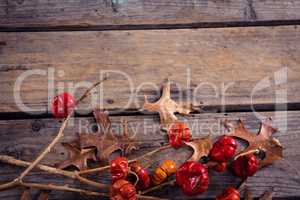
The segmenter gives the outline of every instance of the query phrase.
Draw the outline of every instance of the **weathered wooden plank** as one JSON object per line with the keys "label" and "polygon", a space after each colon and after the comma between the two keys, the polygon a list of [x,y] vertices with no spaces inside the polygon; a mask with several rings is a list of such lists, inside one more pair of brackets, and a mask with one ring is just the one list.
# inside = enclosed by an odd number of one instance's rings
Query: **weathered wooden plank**
{"label": "weathered wooden plank", "polygon": [[[159,98],[159,90],[163,82],[168,77],[177,84],[172,87],[173,98],[182,102],[189,98],[196,105],[238,105],[292,103],[299,102],[300,52],[300,31],[299,26],[279,26],[277,27],[257,27],[213,29],[167,30],[87,32],[0,33],[0,112],[12,112],[27,111],[20,107],[22,103],[35,111],[46,111],[53,94],[62,90],[74,92],[77,97],[84,91],[86,86],[99,80],[104,73],[108,74],[110,78],[100,89],[94,92],[94,106],[99,104],[106,109],[139,109],[143,103],[145,94],[151,101]],[[17,85],[22,74],[33,72],[39,74],[26,76],[19,89]],[[89,110],[91,102],[88,98],[79,109]],[[288,94],[285,99],[285,90]],[[20,94],[20,99],[15,98]]]}
{"label": "weathered wooden plank", "polygon": [[267,0],[263,1],[257,0],[216,1],[208,0],[203,1],[197,0],[127,0],[95,0],[81,1],[77,0],[59,1],[51,1],[50,4],[47,0],[29,1],[24,0],[14,1],[0,0],[0,23],[1,27],[44,27],[67,26],[79,26],[84,27],[95,26],[124,25],[148,25],[198,23],[223,22],[244,22],[282,20],[299,20],[300,16],[299,12],[300,2],[296,0],[289,0],[285,1],[275,0]]}
{"label": "weathered wooden plank", "polygon": [[[287,114],[287,129],[285,129],[284,118],[286,112],[269,112],[257,113],[265,117],[275,117],[274,126],[280,130],[275,135],[281,142],[285,148],[284,153],[285,160],[279,161],[268,167],[260,171],[253,177],[249,178],[248,184],[256,197],[261,194],[266,190],[273,188],[276,197],[282,197],[286,198],[300,195],[299,173],[298,170],[300,166],[300,154],[299,147],[300,143],[299,128],[300,111],[289,111]],[[61,124],[53,119],[42,119],[40,120],[16,120],[0,121],[1,125],[0,136],[0,152],[7,154],[26,160],[32,160],[51,139]],[[255,132],[259,129],[259,121],[254,113],[231,113],[227,114],[196,114],[183,119],[189,124],[192,129],[193,137],[201,137],[205,135],[210,131],[216,136],[225,133],[220,124],[223,120],[227,119],[231,120],[240,118],[244,120],[247,128]],[[135,140],[144,142],[139,151],[130,156],[131,158],[144,153],[155,147],[167,142],[166,133],[159,131],[159,120],[157,116],[124,116],[128,120],[130,133],[135,135]],[[230,185],[235,185],[239,183],[239,179],[233,176],[228,172],[221,174],[211,172],[211,181],[209,190],[198,198],[212,198],[224,188]],[[178,150],[171,149],[156,155],[153,159],[154,164],[167,157],[174,159],[179,165],[191,154],[191,150],[187,148],[183,148]],[[75,118],[75,126],[69,126],[66,130],[66,137],[63,141],[68,141],[72,140],[82,125],[92,123],[94,119],[88,118]],[[0,166],[0,182],[6,181],[14,178],[20,172],[20,168],[13,167],[2,164]],[[60,184],[64,184],[63,180],[56,176],[48,175],[39,172],[35,172],[26,179],[34,181],[53,182]],[[65,152],[59,144],[42,163],[49,164],[54,163],[65,158]],[[178,189],[172,188],[168,188],[158,194],[174,199],[186,199]],[[60,195],[64,195],[64,199],[83,199],[67,193],[56,192],[51,194],[50,199],[62,199]],[[12,200],[17,199],[21,191],[9,192],[0,192],[0,198]],[[121,117],[112,117],[114,129],[119,132]],[[105,182],[109,181],[109,174],[105,174],[99,178]],[[68,184],[80,186],[72,181],[68,181]]]}

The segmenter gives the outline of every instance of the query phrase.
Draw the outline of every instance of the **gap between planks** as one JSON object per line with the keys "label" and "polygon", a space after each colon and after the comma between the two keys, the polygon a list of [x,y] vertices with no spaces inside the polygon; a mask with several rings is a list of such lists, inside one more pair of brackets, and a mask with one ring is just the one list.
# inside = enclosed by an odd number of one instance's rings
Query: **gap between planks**
{"label": "gap between planks", "polygon": [[133,25],[129,24],[125,25],[91,25],[85,26],[87,25],[67,26],[69,25],[64,26],[34,27],[36,26],[18,27],[10,27],[0,26],[0,32],[57,32],[74,31],[72,32],[79,31],[110,31],[146,30],[174,29],[191,29],[214,28],[222,28],[245,27],[258,27],[262,26],[266,27],[271,26],[291,26],[300,25],[300,20],[273,20],[269,21],[258,21],[240,22],[236,21],[228,22],[207,22],[197,23],[175,24],[145,24]]}

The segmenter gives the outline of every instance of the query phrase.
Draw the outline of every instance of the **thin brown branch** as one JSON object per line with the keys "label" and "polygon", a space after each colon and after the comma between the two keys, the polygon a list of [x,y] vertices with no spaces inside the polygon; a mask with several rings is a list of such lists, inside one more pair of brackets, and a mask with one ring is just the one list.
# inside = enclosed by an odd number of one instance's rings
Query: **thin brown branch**
{"label": "thin brown branch", "polygon": [[46,148],[27,168],[23,171],[19,177],[20,181],[38,164],[51,150],[58,142],[64,135],[64,130],[66,127],[69,120],[73,114],[74,112],[74,108],[69,114],[65,120],[64,121],[57,135],[56,136]]}
{"label": "thin brown branch", "polygon": [[[20,185],[25,187],[32,188],[40,189],[45,190],[57,190],[62,191],[75,192],[91,196],[101,196],[108,197],[110,196],[106,193],[101,193],[93,191],[76,188],[71,187],[67,185],[59,186],[61,185],[50,184],[32,183],[22,182]],[[166,200],[168,199],[164,199],[150,196],[138,195],[137,194],[138,199],[141,200]]]}
{"label": "thin brown branch", "polygon": [[165,186],[173,186],[175,184],[176,180],[170,180],[170,181],[163,183],[148,189],[141,192],[139,193],[142,194],[142,195],[153,191],[156,190],[160,189]]}
{"label": "thin brown branch", "polygon": [[138,194],[137,196],[138,200],[169,200],[166,198],[162,198],[150,196],[140,195]]}
{"label": "thin brown branch", "polygon": [[255,149],[245,152],[237,154],[234,158],[234,160],[238,159],[240,157],[255,153],[256,154],[257,154],[261,151],[258,149]]}
{"label": "thin brown branch", "polygon": [[[58,134],[56,136],[52,141],[40,155],[31,163],[19,177],[20,181],[37,165],[51,150],[58,142],[64,135],[64,129],[65,129],[70,118],[71,118],[75,111],[75,109],[73,109],[68,115],[66,119],[64,121],[62,125],[59,130]],[[91,90],[103,82],[106,78],[102,80],[94,84],[94,85],[87,89],[87,91],[76,101],[76,105],[86,97],[88,96]]]}
{"label": "thin brown branch", "polygon": [[88,88],[82,96],[76,100],[76,105],[79,103],[91,94],[91,91],[106,80],[109,78],[106,76],[100,81],[95,83],[89,88]]}
{"label": "thin brown branch", "polygon": [[59,186],[61,185],[50,184],[32,183],[21,182],[20,185],[25,187],[41,189],[46,190],[57,190],[64,191],[75,192],[84,194],[92,196],[107,196],[109,195],[105,193],[101,193],[87,190],[75,188],[70,187],[67,185]]}
{"label": "thin brown branch", "polygon": [[[9,188],[14,187],[21,184],[23,179],[32,169],[36,167],[39,163],[51,150],[59,141],[64,135],[64,129],[65,129],[70,118],[71,118],[75,111],[75,109],[73,109],[68,115],[64,121],[63,122],[61,127],[60,128],[58,133],[55,137],[50,143],[39,155],[21,174],[20,176],[13,181],[3,184],[0,185],[0,190],[8,189]],[[94,85],[87,89],[87,91],[76,101],[76,105],[86,97],[89,95],[91,90],[102,83],[104,81],[108,78],[106,76],[104,79],[94,84]]]}
{"label": "thin brown branch", "polygon": [[[47,172],[51,174],[55,174],[65,176],[70,178],[79,180],[81,182],[98,188],[105,189],[109,187],[108,185],[95,182],[86,178],[82,177],[76,172],[67,171],[44,165],[40,164],[39,164],[35,166],[38,169]],[[31,163],[29,162],[16,159],[10,156],[2,155],[0,155],[0,162],[2,162],[18,166],[25,167],[29,166]]]}
{"label": "thin brown branch", "polygon": [[[141,160],[156,153],[160,151],[162,151],[166,149],[171,148],[171,146],[169,145],[164,145],[166,146],[162,146],[154,150],[149,152],[134,159],[127,161],[130,163],[140,160]],[[79,174],[89,174],[91,173],[103,171],[108,169],[111,167],[108,165],[106,166],[100,167],[86,170],[80,171]]]}
{"label": "thin brown branch", "polygon": [[136,186],[139,181],[139,177],[138,176],[134,171],[130,170],[129,169],[129,174],[133,174],[131,175],[135,176],[135,181],[134,185],[136,188]]}
{"label": "thin brown branch", "polygon": [[7,189],[10,189],[18,186],[19,182],[19,179],[17,178],[15,179],[14,180],[7,183],[1,184],[0,187],[0,191]]}

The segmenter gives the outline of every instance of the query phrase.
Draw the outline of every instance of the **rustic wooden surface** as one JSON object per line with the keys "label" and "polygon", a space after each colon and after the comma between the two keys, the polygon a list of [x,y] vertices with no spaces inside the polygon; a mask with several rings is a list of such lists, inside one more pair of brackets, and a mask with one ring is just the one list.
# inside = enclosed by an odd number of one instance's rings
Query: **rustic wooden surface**
{"label": "rustic wooden surface", "polygon": [[87,28],[93,26],[99,26],[100,29],[121,28],[130,28],[131,24],[133,29],[137,25],[149,25],[150,28],[156,25],[177,25],[194,24],[193,26],[200,26],[206,23],[258,22],[263,21],[288,21],[299,20],[300,16],[299,10],[300,4],[299,0],[263,0],[265,1],[255,0],[216,1],[208,0],[201,1],[189,0],[95,0],[81,1],[77,0],[59,1],[54,1],[40,0],[36,1],[20,0],[13,1],[5,0],[0,0],[0,27],[40,27],[80,27]]}
{"label": "rustic wooden surface", "polygon": [[[132,79],[132,91],[126,77],[115,73],[109,73],[109,79],[103,86],[102,90],[94,91],[93,96],[98,102],[91,106],[89,98],[78,107],[78,113],[73,126],[67,127],[65,141],[72,140],[81,127],[88,125],[90,131],[94,130],[93,121],[89,113],[92,107],[98,106],[102,99],[102,107],[110,111],[116,132],[120,132],[120,119],[126,118],[138,141],[141,142],[140,151],[133,153],[132,158],[167,142],[165,134],[159,130],[158,115],[139,111],[146,95],[151,102],[159,98],[159,89],[167,77],[172,81],[172,98],[178,101],[194,100],[196,106],[204,106],[202,112],[195,112],[185,119],[192,126],[194,137],[201,137],[211,130],[215,136],[221,133],[221,120],[243,118],[247,127],[254,131],[258,130],[259,122],[251,107],[259,110],[264,117],[277,116],[274,126],[279,128],[277,136],[285,148],[284,153],[285,160],[276,162],[273,166],[263,169],[247,182],[256,197],[266,190],[273,188],[276,199],[299,199],[300,193],[299,173],[300,163],[299,139],[300,95],[300,30],[300,0],[238,0],[234,1],[194,0],[70,0],[66,1],[26,0],[0,0],[0,154],[7,154],[30,161],[48,144],[55,135],[61,123],[50,117],[47,104],[52,100],[47,90],[49,77],[36,75],[26,79],[20,89],[22,99],[25,105],[35,109],[34,115],[29,115],[19,108],[20,102],[14,100],[14,87],[17,79],[21,74],[30,70],[47,70],[47,76],[54,69],[53,85],[49,85],[50,91],[57,93],[65,89],[62,83],[71,83],[76,86],[82,85],[85,80],[91,83],[98,81],[101,71],[113,70],[128,74]],[[210,187],[206,193],[194,199],[203,199],[212,198],[227,186],[239,184],[239,179],[227,172],[221,175],[211,172],[212,176]],[[84,186],[79,183],[34,170],[25,180]],[[172,157],[179,163],[192,153],[189,148],[177,150],[169,150],[153,158],[157,162],[166,157]],[[0,182],[11,180],[21,172],[21,168],[0,163]],[[66,153],[60,144],[47,157],[42,163],[52,164],[66,158]],[[91,198],[72,193],[52,192],[49,199],[80,200]],[[176,199],[187,199],[178,189],[166,188],[154,195]],[[0,192],[0,199],[13,200],[19,199],[22,189],[17,189]],[[284,129],[284,112],[273,112],[288,109],[288,127]],[[109,174],[94,175],[104,182],[109,182]],[[276,96],[281,91],[287,90],[287,99],[281,99]],[[257,91],[251,95],[256,86],[265,84],[266,87]],[[76,97],[86,89],[81,87],[74,91]],[[124,110],[120,109],[125,106],[131,95],[133,100]],[[284,80],[285,74],[287,68],[287,82],[276,79]],[[222,97],[224,86],[228,88]],[[192,81],[186,79],[189,73]],[[261,83],[262,79],[270,82]]]}
{"label": "rustic wooden surface", "polygon": [[[108,73],[110,79],[103,86],[103,91],[99,90],[94,93],[96,99],[103,98],[103,106],[108,109],[124,108],[131,96],[133,101],[125,108],[130,109],[139,109],[144,101],[144,94],[151,100],[158,98],[160,88],[164,80],[168,77],[180,86],[173,85],[174,99],[185,100],[189,98],[194,101],[194,105],[240,105],[286,103],[299,103],[299,82],[300,70],[299,66],[300,44],[300,30],[298,26],[279,26],[277,27],[257,27],[213,29],[167,30],[110,31],[106,32],[74,32],[0,33],[0,40],[2,44],[0,54],[0,74],[1,86],[0,112],[19,112],[18,102],[14,98],[14,88],[18,76],[28,70],[41,69],[46,73],[50,74],[49,68],[55,70],[54,85],[48,84],[47,75],[34,75],[25,79],[20,89],[21,97],[25,105],[37,111],[47,110],[47,105],[52,97],[48,95],[48,87],[55,93],[64,89],[60,84],[68,81],[76,85],[88,81],[92,84],[100,79],[100,74],[111,70],[115,73]],[[287,101],[276,102],[275,89],[288,88]],[[269,78],[270,86],[255,92],[251,99],[251,93],[259,82],[265,78]],[[288,78],[287,83],[276,84],[274,78],[284,74],[281,69],[288,67]],[[89,110],[91,102],[89,98],[79,109]],[[129,76],[132,82],[132,88],[126,76],[115,72],[122,72]],[[221,90],[227,87],[223,103]],[[74,95],[79,95],[86,88],[79,88]],[[191,78],[189,86],[187,85],[189,73]]]}
{"label": "rustic wooden surface", "polygon": [[[299,128],[300,112],[296,111],[291,111],[287,113],[288,119],[288,129],[284,131],[283,117],[276,118],[273,125],[279,129],[275,136],[280,140],[285,147],[284,154],[285,160],[276,162],[271,166],[260,171],[253,177],[249,178],[247,183],[255,196],[261,195],[264,191],[272,188],[275,192],[275,197],[294,197],[300,195],[299,173],[300,161],[300,153],[298,149],[300,144]],[[0,144],[1,148],[1,152],[22,159],[30,161],[48,144],[55,134],[61,123],[52,119],[41,119],[39,120],[15,120],[1,121],[1,128],[0,132],[1,138]],[[214,137],[224,133],[221,123],[224,119],[232,120],[241,119],[245,121],[247,128],[251,129],[254,133],[258,131],[259,127],[259,121],[253,113],[239,113],[223,114],[196,114],[182,119],[187,121],[192,128],[194,138],[205,136],[210,130]],[[134,152],[130,157],[135,157],[151,149],[167,143],[166,134],[159,129],[159,120],[157,115],[146,115],[142,116],[123,116],[128,120],[130,133],[136,140],[142,143],[138,152]],[[223,188],[230,185],[239,184],[239,178],[233,176],[228,172],[222,174],[218,174],[211,171],[211,183],[208,191],[197,198],[213,198]],[[156,163],[167,157],[173,157],[178,164],[191,155],[192,151],[188,148],[177,150],[167,150],[159,154],[154,157],[154,167]],[[78,183],[55,176],[35,171],[25,179],[29,180],[47,182],[53,182],[59,184],[67,183],[72,185],[81,186]],[[64,141],[71,141],[79,130],[85,130],[80,125],[93,124],[93,118],[75,118],[75,126],[71,125],[66,129],[66,136]],[[13,179],[20,172],[21,168],[13,167],[1,163],[0,172],[0,181],[7,181]],[[64,159],[67,154],[59,144],[42,163],[50,165]],[[174,188],[167,188],[160,192],[161,197],[168,197],[174,199],[186,199],[179,190],[174,190]],[[20,194],[20,190],[15,190],[15,192],[0,192],[0,199],[18,199]],[[111,117],[114,129],[117,133],[121,133],[120,122],[122,117],[117,116]],[[82,197],[74,197],[74,194],[68,193],[63,193],[64,199],[85,199]],[[61,199],[62,192],[52,192],[49,199]],[[264,117],[275,117],[273,112],[258,113]],[[108,182],[108,174],[101,176],[101,181]],[[284,116],[284,112],[278,112],[276,116]],[[90,131],[94,130],[90,127]]]}

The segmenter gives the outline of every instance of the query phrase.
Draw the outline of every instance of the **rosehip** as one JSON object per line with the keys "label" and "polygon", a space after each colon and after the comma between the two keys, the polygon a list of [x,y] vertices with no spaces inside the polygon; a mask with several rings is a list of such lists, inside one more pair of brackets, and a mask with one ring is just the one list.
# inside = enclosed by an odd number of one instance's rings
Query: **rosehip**
{"label": "rosehip", "polygon": [[131,164],[130,169],[135,173],[136,173],[139,179],[139,180],[136,186],[137,186],[137,188],[142,190],[148,188],[150,184],[150,177],[146,169],[141,166],[140,163],[136,162],[135,162]]}
{"label": "rosehip", "polygon": [[169,142],[172,147],[177,148],[181,147],[184,143],[190,141],[191,135],[189,127],[184,123],[182,122],[174,122],[170,127],[168,131]]}
{"label": "rosehip", "polygon": [[160,184],[161,183],[165,180],[167,179],[167,177],[175,173],[176,171],[176,163],[174,161],[170,160],[166,160],[158,166],[154,171],[154,172],[152,176],[152,182],[156,185]]}
{"label": "rosehip", "polygon": [[220,162],[225,162],[231,159],[234,155],[237,148],[237,144],[234,138],[233,138],[229,136],[223,136],[216,142],[215,142],[209,154],[209,156],[212,160]]}
{"label": "rosehip", "polygon": [[111,173],[112,177],[112,182],[114,182],[120,179],[125,179],[127,177],[129,169],[128,164],[128,160],[124,157],[118,157],[111,161],[110,168]]}
{"label": "rosehip", "polygon": [[214,165],[212,169],[215,171],[220,172],[224,172],[226,170],[227,164],[226,162],[219,162],[221,163],[217,163],[215,166]]}
{"label": "rosehip", "polygon": [[250,155],[241,156],[232,162],[232,167],[233,171],[236,175],[240,177],[245,178],[249,176],[253,176],[256,172],[258,169],[259,162],[255,155],[253,154],[248,154]]}
{"label": "rosehip", "polygon": [[176,181],[178,185],[182,188],[183,193],[190,196],[200,194],[207,190],[209,182],[209,180],[208,171],[206,166],[200,163],[192,161],[188,161],[181,165],[176,174]]}
{"label": "rosehip", "polygon": [[134,186],[132,184],[125,180],[122,179],[117,181],[111,186],[111,200],[135,200],[137,199],[136,190]]}
{"label": "rosehip", "polygon": [[75,101],[74,97],[70,94],[65,92],[65,93],[60,94],[54,97],[52,101],[52,105],[51,109],[53,114],[56,118],[66,118],[71,111],[75,108]]}
{"label": "rosehip", "polygon": [[237,190],[233,187],[230,187],[226,188],[223,192],[223,193],[216,197],[216,200],[240,200],[240,194],[238,190]]}

